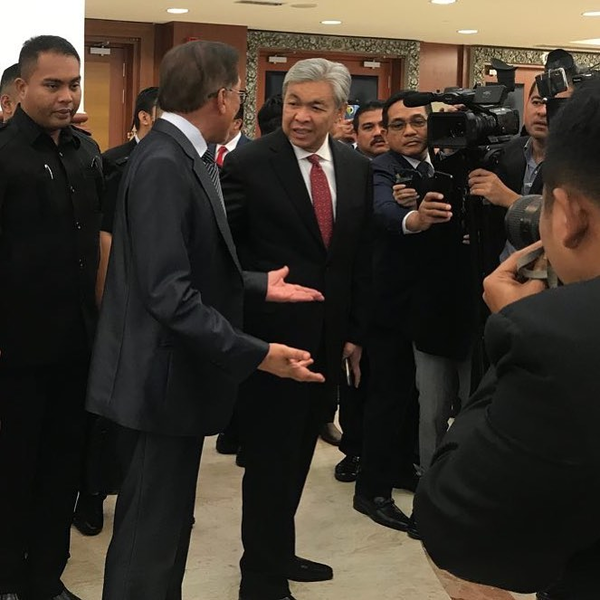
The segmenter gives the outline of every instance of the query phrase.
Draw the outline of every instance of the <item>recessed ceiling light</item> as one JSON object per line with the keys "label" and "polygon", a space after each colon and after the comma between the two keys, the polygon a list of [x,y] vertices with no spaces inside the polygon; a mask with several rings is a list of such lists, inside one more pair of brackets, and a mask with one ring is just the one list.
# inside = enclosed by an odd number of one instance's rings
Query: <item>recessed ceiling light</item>
{"label": "recessed ceiling light", "polygon": [[470,35],[477,34],[479,30],[475,29],[460,29],[462,30],[458,30],[457,33],[466,35]]}
{"label": "recessed ceiling light", "polygon": [[185,8],[169,8],[165,11],[172,14],[184,14],[189,12],[189,9]]}
{"label": "recessed ceiling light", "polygon": [[600,17],[600,11],[587,11],[582,13],[582,16],[587,17]]}
{"label": "recessed ceiling light", "polygon": [[321,21],[321,24],[328,25],[338,25],[342,24],[342,21],[340,20],[325,20]]}
{"label": "recessed ceiling light", "polygon": [[297,8],[313,8],[317,7],[317,4],[315,3],[297,3],[295,4],[291,4],[290,7]]}
{"label": "recessed ceiling light", "polygon": [[440,5],[447,5],[456,3],[457,0],[430,0],[430,3]]}

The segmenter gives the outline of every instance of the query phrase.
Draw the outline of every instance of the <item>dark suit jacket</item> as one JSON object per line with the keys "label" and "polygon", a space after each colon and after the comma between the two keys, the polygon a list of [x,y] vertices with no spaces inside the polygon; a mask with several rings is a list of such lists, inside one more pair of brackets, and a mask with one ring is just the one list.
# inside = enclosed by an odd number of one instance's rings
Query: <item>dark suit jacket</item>
{"label": "dark suit jacket", "polygon": [[[526,163],[524,151],[524,147],[530,138],[526,135],[512,139],[504,147],[495,172],[505,185],[515,192],[520,194],[523,186],[523,180],[526,169]],[[541,194],[543,189],[543,165],[538,171],[530,192],[532,194]]]}
{"label": "dark suit jacket", "polygon": [[413,169],[409,162],[397,152],[389,151],[373,160],[374,182],[374,220],[375,224],[373,282],[375,304],[373,314],[374,323],[380,327],[394,327],[413,340],[419,350],[436,355],[459,359],[465,358],[472,343],[474,330],[474,298],[469,247],[462,243],[462,234],[458,218],[447,224],[433,226],[427,231],[415,234],[403,234],[402,222],[410,210],[400,206],[393,198],[392,188],[395,183],[395,173]]}
{"label": "dark suit jacket", "polygon": [[132,139],[123,144],[107,150],[102,154],[103,163],[103,167],[106,175],[109,170],[111,169],[121,161],[128,158],[137,145],[135,138]]}
{"label": "dark suit jacket", "polygon": [[[131,157],[117,207],[114,238],[89,383],[88,409],[133,429],[175,435],[199,435],[220,432],[228,422],[235,398],[237,385],[255,369],[267,352],[267,344],[238,332],[242,322],[244,281],[223,208],[203,163],[194,148],[180,130],[168,122],[159,119]],[[257,278],[245,278],[256,286],[256,294],[265,296]]]}
{"label": "dark suit jacket", "polygon": [[348,146],[332,141],[331,146],[336,175],[337,207],[333,235],[329,249],[323,243],[309,195],[292,147],[283,131],[279,130],[232,152],[225,161],[221,176],[230,224],[242,266],[249,270],[269,271],[287,265],[290,269],[289,281],[318,289],[324,293],[325,302],[278,305],[260,303],[248,305],[245,317],[245,329],[255,335],[308,350],[316,357],[324,348],[326,356],[325,374],[331,382],[337,381],[340,371],[342,347],[346,341],[362,344],[365,336],[371,269],[370,225],[372,206],[372,179],[370,162]]}
{"label": "dark suit jacket", "polygon": [[420,481],[415,500],[415,514],[426,549],[438,565],[465,579],[522,592],[540,591],[562,577],[572,593],[571,600],[592,600],[598,598],[598,567],[600,559],[600,445],[597,426],[600,422],[600,384],[596,374],[600,349],[600,322],[597,315],[600,302],[600,278],[545,292],[513,304],[487,320],[486,342],[492,368],[482,385],[450,429],[436,454],[431,468]]}

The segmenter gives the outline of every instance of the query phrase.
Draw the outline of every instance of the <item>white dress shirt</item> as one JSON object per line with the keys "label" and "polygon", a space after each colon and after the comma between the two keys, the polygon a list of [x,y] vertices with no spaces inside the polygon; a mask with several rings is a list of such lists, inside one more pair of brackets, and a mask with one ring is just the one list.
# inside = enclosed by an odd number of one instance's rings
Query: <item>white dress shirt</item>
{"label": "white dress shirt", "polygon": [[216,150],[215,157],[218,156],[219,150],[221,147],[225,146],[229,152],[233,151],[237,146],[242,134],[241,130],[240,132],[226,144],[217,144],[216,146]]}
{"label": "white dress shirt", "polygon": [[183,133],[193,146],[201,159],[207,149],[207,143],[203,137],[199,129],[189,121],[183,117],[174,113],[163,112],[160,118],[169,122],[176,127]]}
{"label": "white dress shirt", "polygon": [[311,192],[310,175],[312,164],[307,158],[315,154],[319,156],[320,161],[320,165],[326,176],[329,184],[331,195],[334,220],[336,215],[337,199],[335,172],[333,160],[329,143],[329,136],[328,134],[323,144],[316,152],[310,152],[296,146],[292,145],[296,157],[312,203],[313,201]]}

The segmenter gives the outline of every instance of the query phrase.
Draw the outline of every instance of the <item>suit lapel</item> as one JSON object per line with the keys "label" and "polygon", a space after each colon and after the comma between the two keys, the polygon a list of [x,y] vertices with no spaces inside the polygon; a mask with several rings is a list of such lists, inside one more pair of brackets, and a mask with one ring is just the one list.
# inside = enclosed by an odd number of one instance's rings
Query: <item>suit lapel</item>
{"label": "suit lapel", "polygon": [[347,160],[344,156],[344,154],[338,146],[340,143],[330,138],[330,145],[334,166],[336,186],[336,206],[334,226],[329,251],[331,253],[344,237],[344,232],[349,221],[351,199],[359,192],[354,185],[354,179],[352,170],[347,167]]}
{"label": "suit lapel", "polygon": [[238,259],[236,249],[231,234],[223,205],[214,186],[206,168],[202,160],[193,146],[186,136],[176,127],[169,122],[158,119],[154,126],[160,131],[173,137],[192,161],[193,165],[193,171],[200,184],[204,190],[211,206],[219,229],[229,251],[236,266],[240,271],[242,270]]}
{"label": "suit lapel", "polygon": [[273,153],[270,160],[274,172],[279,179],[296,211],[314,239],[324,251],[326,251],[318,225],[311,200],[294,151],[285,134],[280,130],[274,135],[271,147]]}

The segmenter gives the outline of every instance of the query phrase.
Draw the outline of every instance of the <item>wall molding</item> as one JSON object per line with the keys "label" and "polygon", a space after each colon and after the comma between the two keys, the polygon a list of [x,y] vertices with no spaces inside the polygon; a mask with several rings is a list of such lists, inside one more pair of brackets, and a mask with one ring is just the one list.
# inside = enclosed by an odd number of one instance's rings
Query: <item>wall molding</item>
{"label": "wall molding", "polygon": [[419,63],[420,43],[414,41],[389,39],[289,33],[254,30],[248,30],[246,86],[248,93],[244,114],[245,130],[252,137],[255,132],[255,117],[257,109],[256,104],[259,54],[261,50],[276,50],[321,51],[345,53],[356,53],[402,59],[404,60],[405,86],[411,89],[417,89],[419,81]]}
{"label": "wall molding", "polygon": [[[492,58],[497,58],[502,60],[511,65],[537,65],[542,66],[544,63],[542,56],[549,50],[539,49],[511,48],[488,46],[473,46],[471,49],[471,61],[470,78],[471,84],[483,84],[485,80],[485,67],[490,64]],[[600,53],[571,52],[576,62],[579,66],[590,67],[600,62]]]}

